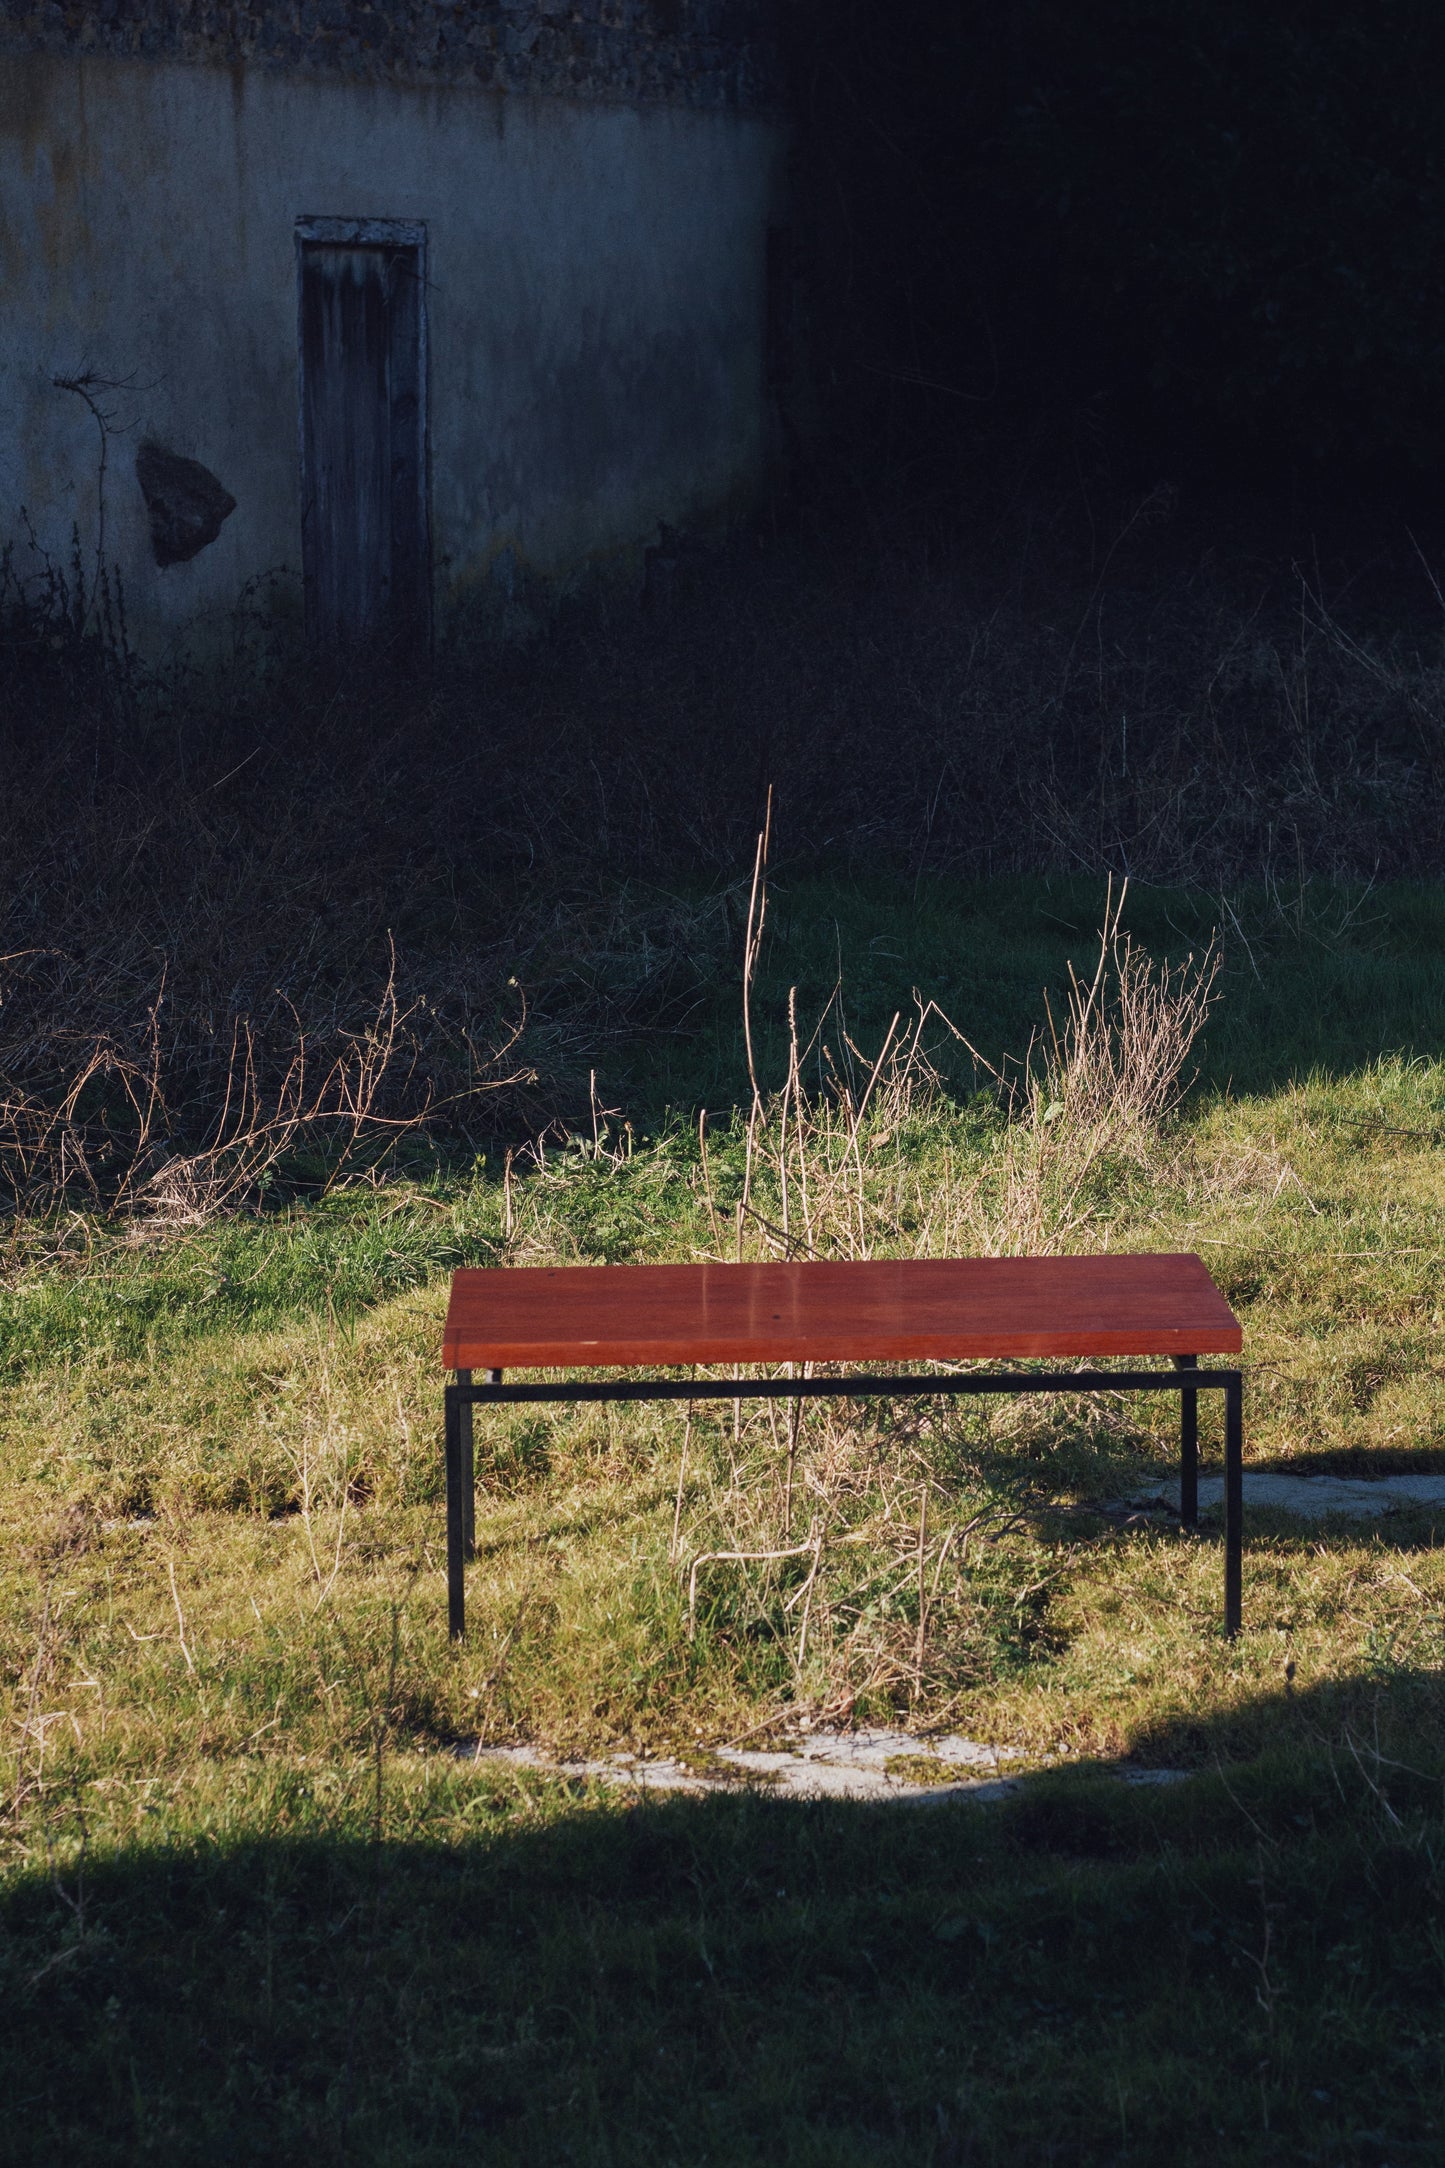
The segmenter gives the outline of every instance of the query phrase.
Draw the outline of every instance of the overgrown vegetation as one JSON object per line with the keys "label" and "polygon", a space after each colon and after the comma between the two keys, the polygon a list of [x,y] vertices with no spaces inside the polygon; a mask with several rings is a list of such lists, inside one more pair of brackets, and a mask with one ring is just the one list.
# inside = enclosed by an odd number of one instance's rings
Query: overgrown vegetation
{"label": "overgrown vegetation", "polygon": [[[1251,1464],[1355,1472],[1445,1466],[1439,1294],[1445,1097],[1438,602],[1420,560],[1418,623],[1333,574],[1225,578],[1158,492],[1100,518],[1087,494],[1013,535],[1008,571],[880,529],[870,548],[780,540],[685,570],[671,615],[589,607],[479,672],[453,650],[424,688],[308,682],[247,643],[233,670],[147,681],[85,559],[45,590],[7,589],[0,1042],[0,1638],[9,1696],[0,1790],[7,2142],[15,2159],[450,2158],[471,2139],[499,2160],[897,2162],[1432,2158],[1443,2107],[1428,2021],[1440,1988],[1442,1574],[1427,1511],[1356,1526],[1250,1516],[1244,1637],[1221,1640],[1218,1530],[1185,1538],[1150,1493],[1173,1464],[1169,1409],[1097,1400],[501,1411],[479,1422],[478,1546],[464,1650],[442,1625],[438,1333],[457,1263],[1069,1248],[1200,1249],[1247,1326]],[[468,1759],[477,1742],[715,1762],[718,1744],[872,1722],[1008,1745],[1029,1782],[1002,1807],[802,1808],[749,1795],[667,1803]],[[753,859],[772,784],[771,867]]]}
{"label": "overgrown vegetation", "polygon": [[791,887],[843,862],[911,883],[1101,868],[1214,895],[1191,906],[1205,939],[1262,890],[1276,919],[1330,909],[1311,882],[1411,877],[1438,865],[1442,833],[1441,617],[1426,564],[1405,551],[1420,610],[1382,619],[1351,571],[1218,570],[1162,490],[1128,502],[1060,502],[986,557],[880,529],[869,544],[775,542],[695,565],[670,617],[581,605],[544,649],[477,664],[450,650],[428,687],[317,683],[267,657],[242,621],[235,668],[151,682],[116,650],[124,620],[78,554],[72,581],[7,579],[3,651],[13,692],[0,725],[0,1211],[117,1210],[163,1224],[309,1190],[371,1167],[400,1141],[454,1158],[590,1118],[592,1089],[647,1127],[672,1093],[717,1104],[736,1089],[736,971],[752,846],[768,784],[775,785],[774,859]]}
{"label": "overgrown vegetation", "polygon": [[[16,1228],[3,1307],[3,1657],[13,1686],[5,1786],[7,2050],[17,2158],[271,2157],[297,2150],[423,2162],[478,2141],[498,2160],[887,2161],[1415,2159],[1438,2144],[1442,1596],[1435,1526],[1418,1510],[1363,1527],[1251,1515],[1243,1639],[1220,1640],[1217,1530],[1190,1539],[1134,1499],[1171,1464],[1167,1414],[1132,1404],[965,1406],[754,1406],[501,1413],[478,1423],[481,1481],[469,1644],[452,1650],[443,1627],[436,1346],[454,1263],[1013,1246],[1199,1247],[1247,1325],[1251,1464],[1344,1469],[1442,1465],[1445,1404],[1438,1364],[1444,989],[1439,895],[1419,888],[1235,892],[1206,1040],[1191,1047],[1219,900],[1132,890],[1101,952],[1102,881],[859,889],[776,881],[749,989],[757,1100],[734,1023],[672,1076],[735,1079],[714,1116],[687,1100],[649,1127],[605,1097],[523,1155],[505,1148],[186,1227],[73,1214]],[[1038,1774],[1004,1807],[803,1808],[752,1796],[658,1803],[465,1759],[475,1739],[648,1755],[879,1719],[1012,1745]],[[906,988],[936,956],[948,1008],[1009,1091]],[[1127,1790],[1110,1770],[1185,1770],[1174,1788]],[[746,946],[748,888],[722,923]]]}

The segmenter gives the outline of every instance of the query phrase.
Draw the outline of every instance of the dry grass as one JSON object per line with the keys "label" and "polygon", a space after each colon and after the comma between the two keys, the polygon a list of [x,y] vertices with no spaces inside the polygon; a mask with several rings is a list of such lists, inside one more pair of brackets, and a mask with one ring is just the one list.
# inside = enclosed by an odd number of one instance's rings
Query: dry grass
{"label": "dry grass", "polygon": [[[559,619],[550,645],[476,664],[458,644],[426,685],[313,684],[240,625],[234,669],[155,684],[57,588],[0,579],[0,638],[13,689],[0,747],[0,1197],[21,1216],[62,1202],[187,1213],[255,1202],[262,1187],[324,1183],[339,1151],[374,1147],[419,1128],[433,1147],[465,1154],[585,1116],[589,1074],[622,1049],[669,1041],[710,1003],[744,933],[746,865],[768,784],[777,785],[773,861],[976,872],[1085,868],[1230,892],[1252,880],[1303,919],[1311,878],[1409,873],[1439,862],[1443,763],[1434,631],[1346,608],[1266,554],[1222,570],[1198,537],[1122,505],[1114,546],[1079,555],[1063,509],[1031,505],[1014,549],[840,536],[699,560],[670,617],[645,619],[619,599]],[[1438,606],[1416,558],[1406,558],[1428,611]]]}
{"label": "dry grass", "polygon": [[[742,1004],[751,1096],[744,1134],[744,1174],[735,1210],[734,1255],[822,1256],[1047,1254],[1098,1237],[1097,1191],[1111,1161],[1157,1169],[1164,1133],[1193,1078],[1190,1058],[1208,1020],[1221,962],[1217,944],[1170,966],[1141,951],[1122,927],[1128,884],[1108,884],[1094,968],[1081,980],[1071,962],[1065,1007],[1057,1025],[1045,994],[1047,1026],[1019,1059],[996,1068],[934,1003],[915,992],[912,1017],[896,1012],[875,1055],[861,1049],[846,1026],[841,981],[804,1040],[795,986],[788,993],[787,1072],[781,1091],[766,1096],[759,1084],[751,1025],[754,975],[767,915],[767,825],[758,838],[743,961]],[[949,1167],[926,1186],[910,1174],[899,1142],[926,1129],[948,1104],[948,1094],[928,1050],[944,1034],[959,1042],[995,1084],[1005,1117],[984,1166]],[[716,1255],[724,1255],[722,1227],[709,1183],[705,1113],[699,1117],[699,1152]]]}
{"label": "dry grass", "polygon": [[[18,1211],[41,1216],[65,1204],[131,1218],[137,1232],[158,1235],[209,1221],[262,1200],[281,1172],[293,1175],[305,1157],[321,1195],[395,1161],[397,1145],[442,1117],[431,1074],[416,1075],[425,1037],[423,996],[404,1008],[398,1002],[394,957],[374,1017],[354,1028],[333,1017],[318,1060],[306,1025],[291,1003],[290,1049],[262,1045],[249,1017],[231,1016],[229,1045],[208,1083],[220,1098],[208,1118],[171,1078],[172,1049],[163,1033],[164,980],[146,1014],[146,1044],[138,1050],[89,1034],[79,1020],[38,1044],[11,1046],[0,1111],[0,1186]],[[522,1031],[518,1026],[503,1045],[475,1058],[466,1103],[534,1081],[532,1071],[507,1065]]]}

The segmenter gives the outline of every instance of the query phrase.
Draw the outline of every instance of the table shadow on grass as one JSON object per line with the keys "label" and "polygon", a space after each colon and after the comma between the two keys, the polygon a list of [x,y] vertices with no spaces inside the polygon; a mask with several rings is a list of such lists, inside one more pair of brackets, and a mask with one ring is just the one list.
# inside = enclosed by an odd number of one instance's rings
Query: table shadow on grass
{"label": "table shadow on grass", "polygon": [[1147,1762],[1190,1765],[1194,1781],[1154,1790],[1085,1767],[1035,1778],[1008,1802],[886,1807],[714,1797],[646,1801],[447,1768],[402,1839],[322,1820],[222,1844],[183,1835],[64,1874],[12,1881],[0,1927],[6,2161],[259,2161],[914,2164],[1089,2162],[1407,2161],[1439,2157],[1443,1713],[1439,1675],[1402,1670],[1297,1694],[1256,1697],[1228,1719],[1166,1722],[1138,1746]]}

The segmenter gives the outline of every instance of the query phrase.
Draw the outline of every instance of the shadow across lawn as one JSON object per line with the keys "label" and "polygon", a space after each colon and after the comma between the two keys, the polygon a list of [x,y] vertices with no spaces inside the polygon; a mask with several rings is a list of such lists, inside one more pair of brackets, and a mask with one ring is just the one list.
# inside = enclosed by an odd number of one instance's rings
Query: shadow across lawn
{"label": "shadow across lawn", "polygon": [[[779,1086],[786,1072],[790,988],[806,1033],[840,987],[849,1031],[871,1054],[916,987],[942,1009],[992,1063],[1020,1055],[1046,1023],[1043,989],[1050,987],[1056,1016],[1068,988],[1070,963],[1087,976],[1096,960],[1107,891],[1103,877],[1054,875],[975,882],[942,876],[912,881],[840,866],[828,872],[779,878],[752,1003],[759,1076]],[[1132,883],[1124,906],[1124,926],[1136,944],[1176,964],[1220,942],[1224,967],[1210,1024],[1196,1051],[1203,1090],[1265,1095],[1313,1074],[1343,1079],[1394,1053],[1432,1061],[1445,1052],[1445,887],[1420,882],[1363,890],[1316,883],[1286,904],[1262,892],[1232,897]],[[686,1030],[651,1036],[619,1065],[606,1055],[598,1077],[643,1127],[656,1124],[666,1107],[745,1104],[748,1086],[736,973],[727,970],[703,987]],[[964,1094],[989,1082],[942,1026],[926,1042],[952,1090]]]}
{"label": "shadow across lawn", "polygon": [[[13,1881],[0,1920],[6,2161],[736,2163],[1350,2162],[1438,2160],[1441,2141],[1441,1684],[1418,1670],[1249,1707],[1242,1731],[1273,1742],[1250,1762],[1222,1764],[1242,1724],[1166,1726],[1144,1745],[1150,1763],[1191,1762],[1189,1782],[1130,1785],[1098,1770],[1043,1775],[1005,1804],[798,1805],[756,1796],[627,1800],[437,1764],[403,1835],[381,1843],[323,1813],[299,1782],[286,1811],[273,1787],[266,1835],[178,1835],[62,1878]],[[1403,1736],[1419,1744],[1414,1758],[1380,1746]]]}

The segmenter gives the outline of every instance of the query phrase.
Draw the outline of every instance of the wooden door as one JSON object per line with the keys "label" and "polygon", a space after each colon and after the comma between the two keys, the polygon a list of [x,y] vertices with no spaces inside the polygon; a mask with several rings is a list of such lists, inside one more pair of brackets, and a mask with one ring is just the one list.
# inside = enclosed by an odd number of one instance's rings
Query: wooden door
{"label": "wooden door", "polygon": [[302,539],[308,637],[319,648],[409,657],[426,643],[430,625],[430,556],[427,514],[425,229],[413,224],[310,219],[298,223]]}

